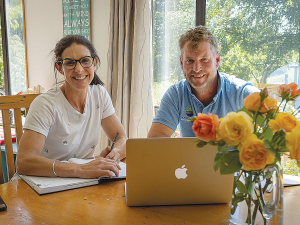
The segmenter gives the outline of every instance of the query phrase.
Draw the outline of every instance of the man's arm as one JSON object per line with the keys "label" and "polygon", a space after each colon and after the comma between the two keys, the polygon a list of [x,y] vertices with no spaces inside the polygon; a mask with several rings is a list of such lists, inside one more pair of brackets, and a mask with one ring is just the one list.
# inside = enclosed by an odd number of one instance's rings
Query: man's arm
{"label": "man's arm", "polygon": [[164,125],[156,122],[153,122],[147,136],[148,138],[155,137],[171,137],[171,136],[174,132],[174,130],[173,130],[167,126]]}

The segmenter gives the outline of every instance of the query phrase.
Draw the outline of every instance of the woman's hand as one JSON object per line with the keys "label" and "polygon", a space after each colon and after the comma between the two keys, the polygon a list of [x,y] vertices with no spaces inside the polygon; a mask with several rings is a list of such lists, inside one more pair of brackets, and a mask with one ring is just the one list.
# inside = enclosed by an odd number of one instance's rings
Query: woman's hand
{"label": "woman's hand", "polygon": [[119,133],[118,137],[116,141],[113,149],[111,153],[108,154],[109,151],[107,146],[101,153],[100,156],[114,158],[112,159],[120,160],[124,159],[126,156],[126,142],[128,138],[127,137],[124,130],[122,125],[116,114],[112,114],[112,115],[103,119],[101,123],[102,128],[111,142],[113,142],[114,138],[115,138],[117,133]]}
{"label": "woman's hand", "polygon": [[119,171],[121,168],[118,163],[114,160],[101,157],[99,157],[94,160],[88,163],[82,164],[77,164],[78,168],[78,175],[82,178],[93,178],[103,176],[105,175],[110,177],[111,179],[113,175],[113,171],[117,177],[119,175]]}
{"label": "woman's hand", "polygon": [[120,162],[120,155],[117,149],[118,148],[113,148],[113,149],[112,151],[110,146],[108,146],[100,153],[100,157],[101,157],[114,160],[118,163]]}

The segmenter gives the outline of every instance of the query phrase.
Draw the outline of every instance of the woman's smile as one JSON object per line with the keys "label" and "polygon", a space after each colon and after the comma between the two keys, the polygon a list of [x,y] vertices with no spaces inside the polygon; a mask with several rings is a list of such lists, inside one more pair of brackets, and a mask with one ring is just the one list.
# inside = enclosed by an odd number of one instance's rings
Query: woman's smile
{"label": "woman's smile", "polygon": [[80,76],[72,77],[77,80],[82,80],[86,78],[88,76],[86,75],[84,76]]}

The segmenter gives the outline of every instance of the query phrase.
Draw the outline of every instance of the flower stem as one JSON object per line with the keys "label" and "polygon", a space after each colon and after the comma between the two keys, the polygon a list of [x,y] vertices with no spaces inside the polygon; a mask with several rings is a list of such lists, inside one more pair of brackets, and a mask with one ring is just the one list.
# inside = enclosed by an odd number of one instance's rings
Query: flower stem
{"label": "flower stem", "polygon": [[248,209],[248,213],[246,221],[247,224],[252,224],[250,225],[254,224],[252,223],[251,208],[252,198],[249,194],[248,197],[247,201]]}

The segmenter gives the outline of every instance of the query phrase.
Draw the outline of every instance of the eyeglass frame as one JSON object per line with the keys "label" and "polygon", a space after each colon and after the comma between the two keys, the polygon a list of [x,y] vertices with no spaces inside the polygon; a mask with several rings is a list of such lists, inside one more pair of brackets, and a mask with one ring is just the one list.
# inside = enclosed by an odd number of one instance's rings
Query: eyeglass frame
{"label": "eyeglass frame", "polygon": [[[57,62],[60,63],[67,69],[70,70],[73,70],[76,66],[78,61],[80,65],[84,68],[89,68],[93,65],[94,61],[94,57],[90,56],[85,56],[83,57],[78,60],[76,60],[72,58],[66,58],[59,61]],[[64,64],[63,61],[67,59],[73,60],[77,63],[75,63],[73,68],[72,69],[68,69]],[[88,67],[84,67],[81,63],[80,61],[85,58],[91,58],[92,60],[92,62],[90,66]]]}

